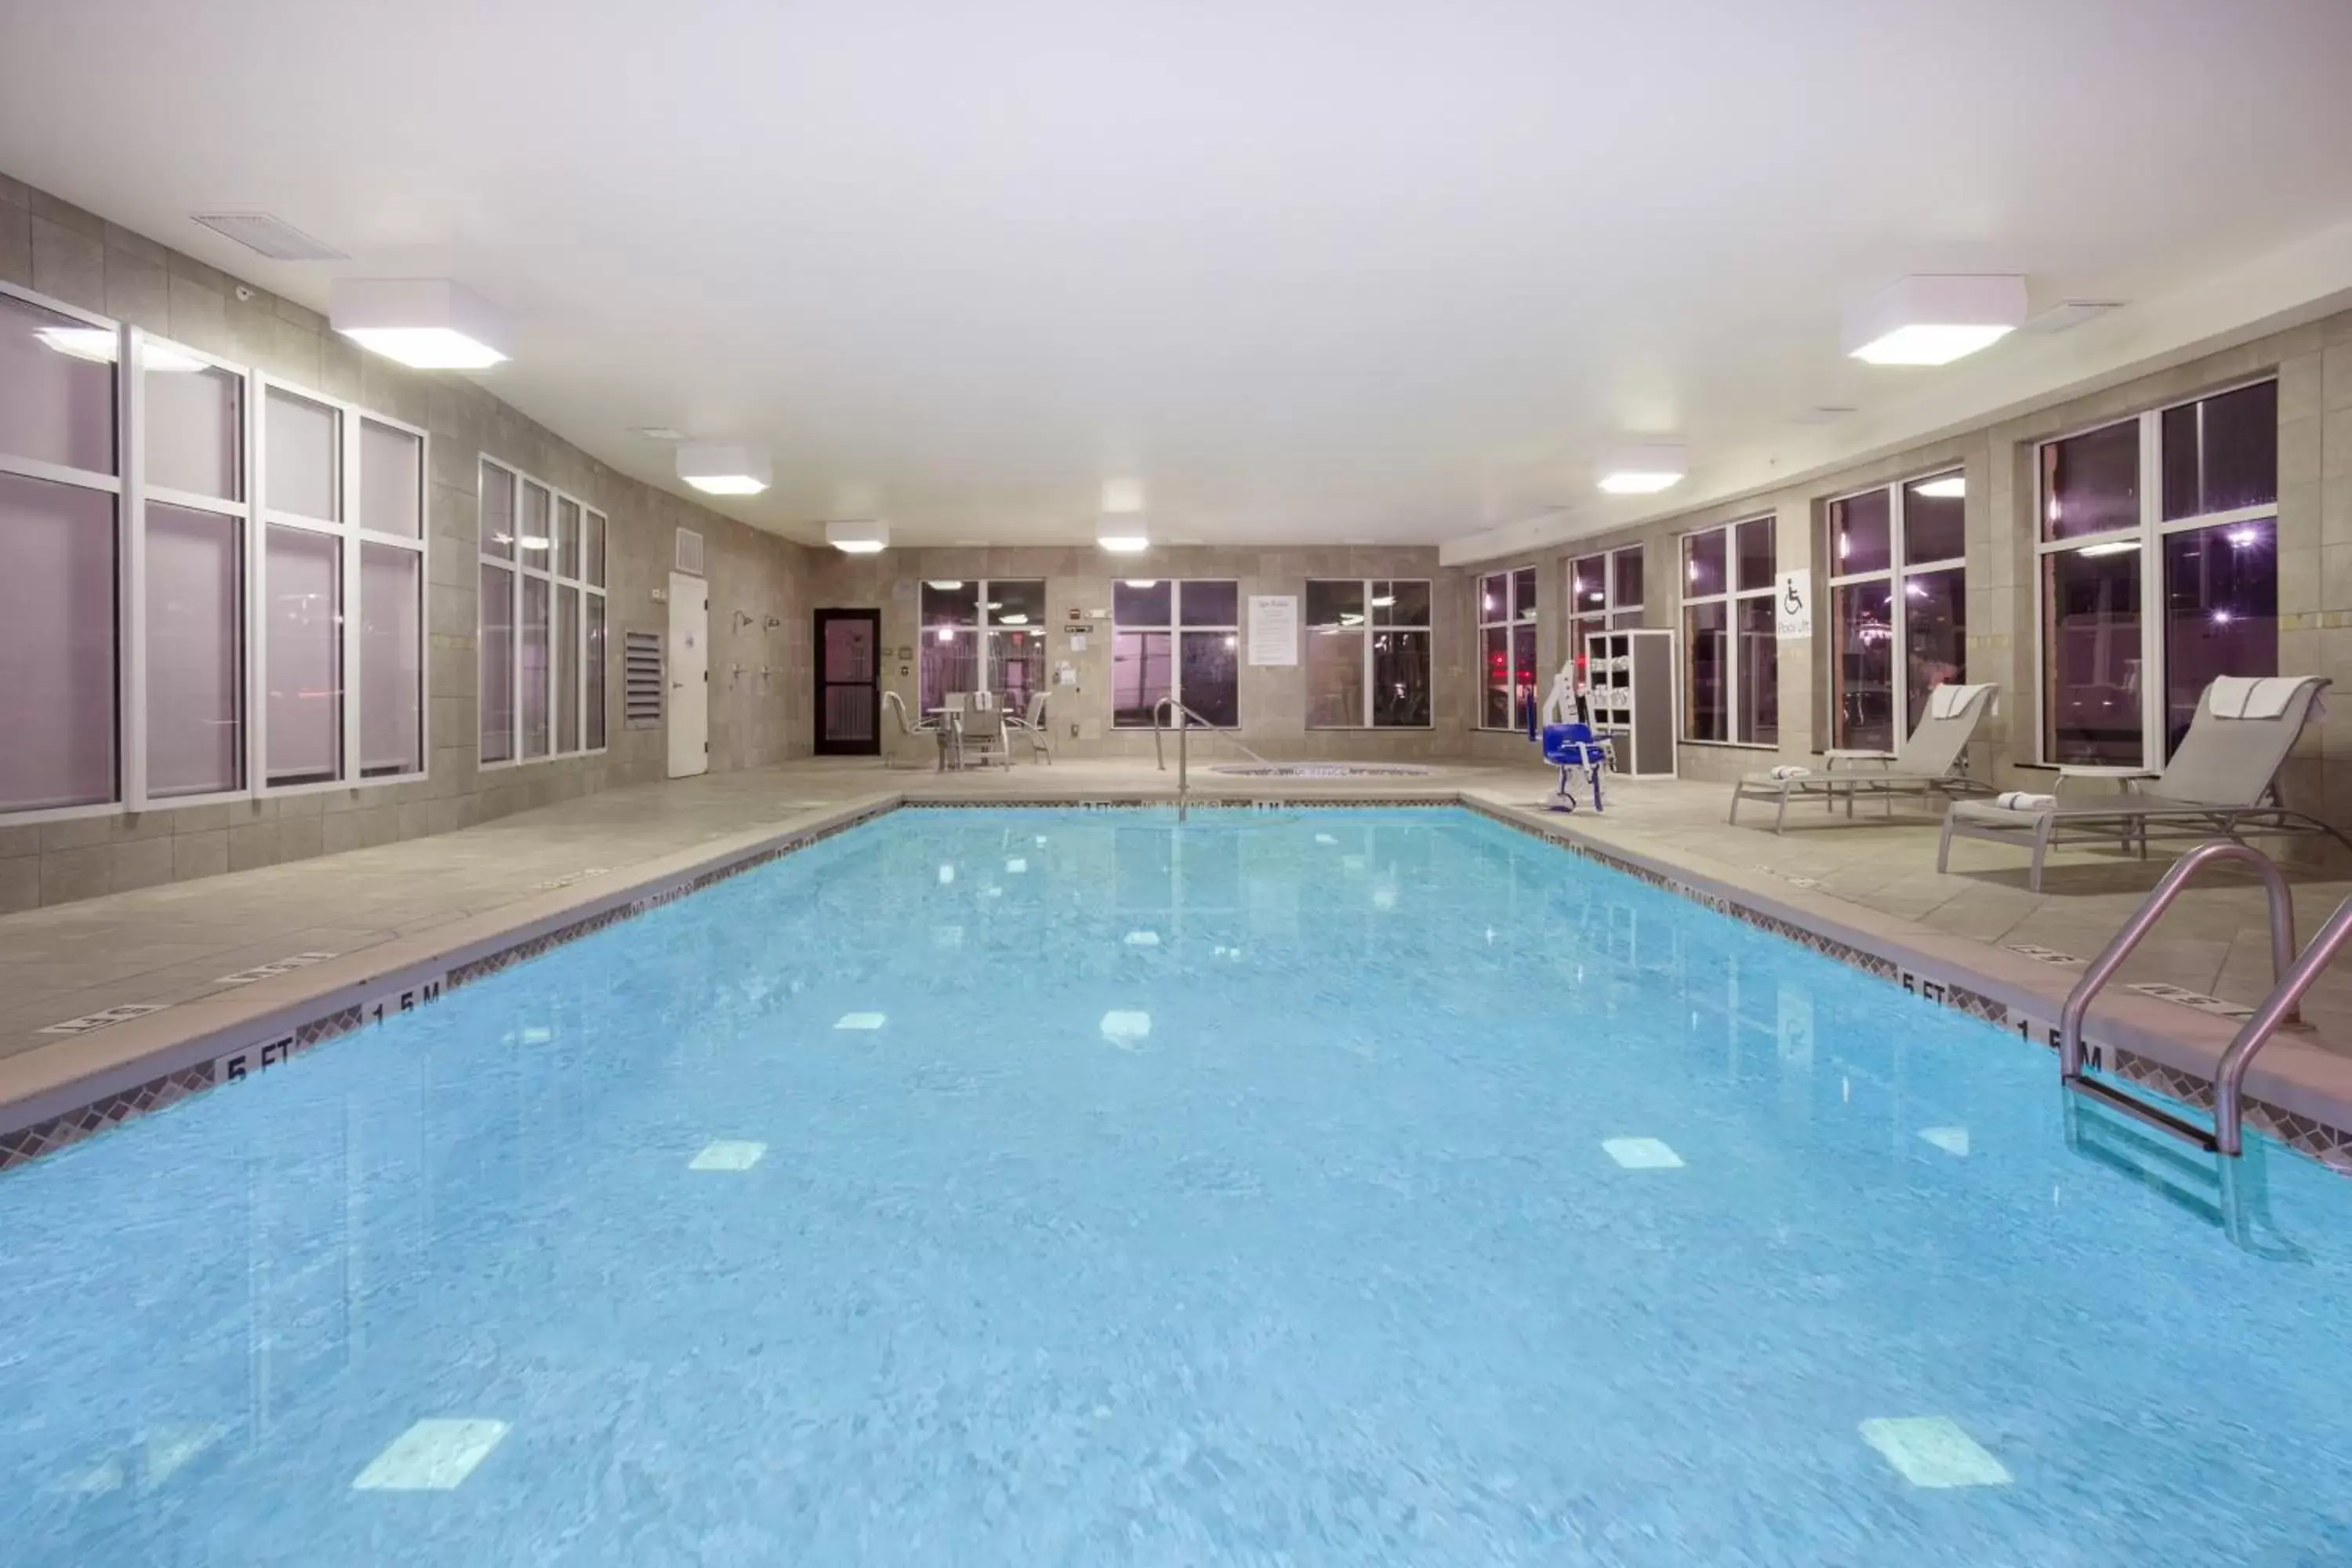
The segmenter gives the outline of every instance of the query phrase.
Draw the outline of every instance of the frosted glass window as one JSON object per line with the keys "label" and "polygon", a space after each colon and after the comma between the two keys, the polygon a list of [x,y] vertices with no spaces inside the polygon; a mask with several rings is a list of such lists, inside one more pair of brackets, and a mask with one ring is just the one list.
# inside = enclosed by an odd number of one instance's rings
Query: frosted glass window
{"label": "frosted glass window", "polygon": [[286,527],[270,527],[266,535],[264,620],[267,643],[267,774],[269,784],[328,781],[341,773],[341,541],[334,536]]}
{"label": "frosted glass window", "polygon": [[97,473],[115,474],[115,357],[118,333],[5,295],[0,295],[0,453]]}
{"label": "frosted glass window", "polygon": [[148,370],[144,375],[146,481],[153,487],[225,500],[242,500],[243,377],[214,366],[194,369]]}
{"label": "frosted glass window", "polygon": [[514,672],[513,570],[486,563],[480,569],[479,710],[480,763],[504,762],[513,760]]}
{"label": "frosted glass window", "polygon": [[517,542],[521,552],[520,560],[529,568],[544,572],[549,566],[551,542],[551,495],[545,488],[527,480],[522,483]]}
{"label": "frosted glass window", "polygon": [[514,540],[516,486],[514,475],[486,461],[479,465],[479,552],[509,561],[515,555]]}
{"label": "frosted glass window", "polygon": [[[116,664],[114,497],[104,492],[0,473],[0,809],[30,809],[100,803],[115,799]],[[0,373],[0,400],[12,394]]]}
{"label": "frosted glass window", "polygon": [[555,572],[564,577],[577,578],[580,574],[580,507],[572,500],[560,500],[556,509],[555,551]]}
{"label": "frosted glass window", "polygon": [[549,754],[549,725],[550,584],[545,579],[524,576],[521,585],[520,676],[520,756],[527,759]]}
{"label": "frosted glass window", "polygon": [[579,749],[580,649],[579,645],[581,593],[576,587],[558,587],[554,626],[555,650],[555,751],[569,753]]}
{"label": "frosted glass window", "polygon": [[585,676],[585,749],[595,752],[606,745],[604,668],[605,651],[605,602],[601,595],[585,595],[586,640]]}
{"label": "frosted glass window", "polygon": [[335,409],[274,387],[268,390],[265,432],[267,492],[263,500],[269,510],[322,521],[341,521],[339,443],[341,414]]}
{"label": "frosted glass window", "polygon": [[242,521],[235,517],[151,502],[146,509],[146,603],[148,686],[148,794],[160,797],[227,791],[241,787],[243,746],[241,675]]}
{"label": "frosted glass window", "polygon": [[590,510],[584,514],[583,555],[583,580],[593,586],[604,586],[605,580],[605,535],[606,522],[604,514]]}
{"label": "frosted glass window", "polygon": [[373,531],[410,538],[419,537],[422,531],[422,440],[407,432],[362,418],[361,426],[361,527]]}
{"label": "frosted glass window", "polygon": [[420,615],[423,559],[417,551],[364,542],[361,544],[360,761],[363,776],[416,772],[423,769],[422,655]]}

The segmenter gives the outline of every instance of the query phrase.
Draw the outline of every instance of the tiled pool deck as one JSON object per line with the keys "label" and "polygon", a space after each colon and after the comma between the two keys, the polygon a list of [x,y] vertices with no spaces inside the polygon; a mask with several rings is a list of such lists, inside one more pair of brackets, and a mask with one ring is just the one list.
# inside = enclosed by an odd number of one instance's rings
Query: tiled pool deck
{"label": "tiled pool deck", "polygon": [[[824,760],[601,794],[460,832],[0,917],[0,1167],[206,1086],[350,1027],[428,975],[456,984],[712,876],[897,803],[1022,800],[1130,802],[1172,797],[1174,777],[1137,761],[1068,761],[980,774],[888,772],[866,760]],[[1195,772],[1194,789],[1222,797],[1336,802],[1454,799],[1558,835],[1639,873],[1888,973],[1910,973],[1954,1004],[2037,1029],[2053,1018],[2074,979],[2162,871],[2096,848],[2053,852],[2045,893],[2026,891],[2022,854],[1962,840],[1950,876],[1935,874],[1936,826],[1925,815],[1848,823],[1793,812],[1788,835],[1723,822],[1728,786],[1670,781],[1619,784],[1604,816],[1542,813],[1549,771],[1458,763],[1417,776],[1273,780]],[[2270,984],[2261,897],[2252,882],[2223,874],[2183,899],[2099,1004],[2092,1033],[2158,1067],[2196,1077],[2209,1070],[2236,1026],[2210,998],[2245,1008]],[[2284,1033],[2263,1056],[2249,1086],[2255,1098],[2302,1120],[2286,1128],[2306,1147],[2351,1164],[2326,1128],[2352,1129],[2352,973],[2323,980],[2305,1006],[2312,1026]],[[2296,879],[2297,914],[2305,935],[2352,888],[2338,873]],[[2133,984],[2169,986],[2188,1000],[2131,991]]]}

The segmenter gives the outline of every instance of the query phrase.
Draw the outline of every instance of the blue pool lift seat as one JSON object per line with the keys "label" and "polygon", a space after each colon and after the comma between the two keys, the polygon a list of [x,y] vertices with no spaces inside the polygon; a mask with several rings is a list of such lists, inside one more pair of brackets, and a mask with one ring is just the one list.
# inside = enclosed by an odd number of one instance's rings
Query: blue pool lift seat
{"label": "blue pool lift seat", "polygon": [[1603,811],[1602,773],[1610,762],[1611,742],[1598,735],[1590,724],[1580,722],[1549,723],[1542,728],[1541,740],[1544,759],[1559,769],[1558,793],[1549,805],[1551,809],[1570,812],[1577,808],[1576,780],[1580,772],[1590,791],[1594,812]]}

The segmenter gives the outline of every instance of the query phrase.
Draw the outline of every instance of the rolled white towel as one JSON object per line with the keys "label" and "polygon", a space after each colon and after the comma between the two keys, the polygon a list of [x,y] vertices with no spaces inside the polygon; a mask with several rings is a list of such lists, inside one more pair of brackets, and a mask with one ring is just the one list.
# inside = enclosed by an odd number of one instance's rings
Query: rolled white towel
{"label": "rolled white towel", "polygon": [[1790,764],[1776,765],[1769,770],[1769,776],[1775,780],[1786,781],[1812,777],[1812,770],[1807,766]]}
{"label": "rolled white towel", "polygon": [[2054,795],[2021,791],[2012,791],[2000,794],[1995,797],[1994,804],[2000,809],[2025,812],[2038,812],[2057,805],[2057,798]]}

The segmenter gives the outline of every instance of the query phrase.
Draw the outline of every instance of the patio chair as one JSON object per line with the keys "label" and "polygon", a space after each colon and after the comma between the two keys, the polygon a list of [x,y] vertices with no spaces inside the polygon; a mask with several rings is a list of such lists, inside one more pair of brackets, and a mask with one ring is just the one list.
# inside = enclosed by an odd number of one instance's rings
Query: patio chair
{"label": "patio chair", "polygon": [[935,760],[940,727],[935,721],[912,720],[903,698],[896,691],[883,692],[884,720],[882,728],[883,757],[885,767],[919,766]]}
{"label": "patio chair", "polygon": [[1788,804],[1794,795],[1821,795],[1832,810],[1842,795],[1851,820],[1855,795],[1865,792],[1885,795],[1889,815],[1896,794],[1948,797],[1969,793],[1988,793],[1990,787],[1966,776],[1967,746],[1992,706],[1999,688],[1990,684],[1967,685],[1946,683],[1934,689],[1920,720],[1897,752],[1834,749],[1827,752],[1824,772],[1789,767],[1748,773],[1736,783],[1727,821],[1736,824],[1741,800],[1769,800],[1776,803],[1775,833],[1784,832]]}
{"label": "patio chair", "polygon": [[2352,840],[2318,818],[2284,807],[2278,795],[2276,775],[2330,681],[2319,677],[2233,678],[2218,678],[2201,695],[2189,731],[2160,773],[2133,793],[2094,801],[2063,802],[2055,796],[2004,795],[1992,801],[1957,803],[1946,816],[1936,868],[1947,872],[1952,839],[1962,836],[2030,847],[2029,889],[2040,892],[2046,852],[2062,832],[2115,840],[2145,857],[2151,829],[2167,837],[2239,839],[2244,834],[2324,834],[2352,849]]}
{"label": "patio chair", "polygon": [[1051,735],[1046,722],[1047,691],[1040,690],[1031,694],[1024,715],[1006,715],[1005,727],[1012,734],[1026,738],[1034,760],[1051,761]]}
{"label": "patio chair", "polygon": [[1000,706],[969,703],[950,717],[957,734],[956,751],[959,765],[967,766],[998,763],[1009,769],[1013,761],[1004,712]]}

